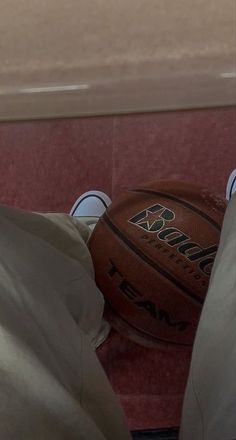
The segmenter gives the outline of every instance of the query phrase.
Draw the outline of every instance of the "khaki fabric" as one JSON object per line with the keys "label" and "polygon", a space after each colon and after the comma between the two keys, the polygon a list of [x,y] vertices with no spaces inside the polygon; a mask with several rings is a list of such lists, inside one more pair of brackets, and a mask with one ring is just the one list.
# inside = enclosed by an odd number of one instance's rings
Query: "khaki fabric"
{"label": "khaki fabric", "polygon": [[93,266],[86,244],[91,231],[87,226],[76,219],[63,214],[54,214],[44,215],[0,206],[0,438],[6,440],[50,439],[107,440],[127,440],[131,438],[120,406],[94,351],[100,340],[104,300],[93,279]]}
{"label": "khaki fabric", "polygon": [[207,296],[203,309],[194,345],[191,365],[183,408],[180,440],[236,440],[236,434],[236,195],[234,195],[227,208],[222,230],[219,249],[214,264]]}

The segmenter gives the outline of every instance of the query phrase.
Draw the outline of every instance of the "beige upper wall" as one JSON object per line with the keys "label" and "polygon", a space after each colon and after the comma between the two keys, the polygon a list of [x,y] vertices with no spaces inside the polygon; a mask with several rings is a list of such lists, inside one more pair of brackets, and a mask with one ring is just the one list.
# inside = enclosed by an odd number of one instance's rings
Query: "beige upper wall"
{"label": "beige upper wall", "polygon": [[0,119],[124,112],[129,111],[156,110],[214,105],[227,105],[236,103],[236,17],[235,0],[62,0],[2,0],[0,22]]}

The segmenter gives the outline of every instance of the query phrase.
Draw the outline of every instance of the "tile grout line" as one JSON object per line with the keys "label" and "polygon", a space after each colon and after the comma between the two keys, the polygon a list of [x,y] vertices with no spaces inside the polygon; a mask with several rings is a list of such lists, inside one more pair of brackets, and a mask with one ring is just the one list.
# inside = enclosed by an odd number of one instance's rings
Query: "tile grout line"
{"label": "tile grout line", "polygon": [[116,125],[115,117],[113,117],[112,126],[112,158],[111,162],[112,166],[111,175],[111,199],[113,200],[114,182],[113,174],[114,172],[114,156],[115,138],[115,123]]}

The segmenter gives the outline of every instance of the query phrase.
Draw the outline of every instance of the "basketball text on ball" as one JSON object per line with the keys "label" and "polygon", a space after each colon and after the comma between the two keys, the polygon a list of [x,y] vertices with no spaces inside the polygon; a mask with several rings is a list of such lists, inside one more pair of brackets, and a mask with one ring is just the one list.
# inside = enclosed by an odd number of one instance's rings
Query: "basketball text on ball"
{"label": "basketball text on ball", "polygon": [[212,245],[204,248],[197,243],[192,241],[189,236],[177,228],[173,227],[167,227],[169,222],[173,221],[176,217],[175,213],[171,210],[160,204],[155,204],[139,212],[129,219],[128,222],[151,234],[156,234],[156,238],[166,243],[167,245],[172,247],[177,246],[176,251],[191,262],[196,261],[200,270],[207,275],[210,275],[215,256],[218,248],[217,245]]}
{"label": "basketball text on ball", "polygon": [[[150,232],[156,232],[161,229],[164,225],[166,221],[171,221],[175,219],[175,215],[173,211],[170,210],[159,204],[155,204],[138,213],[128,221],[134,223],[138,226]],[[158,211],[158,219],[156,214]]]}
{"label": "basketball text on ball", "polygon": [[135,303],[135,305],[144,310],[153,318],[166,323],[169,327],[173,327],[180,331],[184,331],[189,327],[190,323],[186,321],[175,321],[171,320],[169,313],[163,309],[158,309],[153,301],[148,300],[144,298],[140,292],[129,282],[125,279],[119,269],[115,266],[114,262],[110,259],[109,262],[109,266],[107,271],[107,275],[114,281],[119,289],[127,298]]}
{"label": "basketball text on ball", "polygon": [[184,258],[183,258],[178,254],[171,247],[167,248],[163,242],[159,242],[155,239],[152,238],[146,234],[143,234],[140,238],[145,241],[151,246],[155,249],[156,249],[163,254],[165,254],[167,258],[175,262],[178,266],[183,268],[185,272],[194,277],[194,279],[200,281],[200,282],[202,286],[206,286],[206,282],[207,282],[204,276],[204,274],[200,274],[195,268],[191,266],[189,262]]}

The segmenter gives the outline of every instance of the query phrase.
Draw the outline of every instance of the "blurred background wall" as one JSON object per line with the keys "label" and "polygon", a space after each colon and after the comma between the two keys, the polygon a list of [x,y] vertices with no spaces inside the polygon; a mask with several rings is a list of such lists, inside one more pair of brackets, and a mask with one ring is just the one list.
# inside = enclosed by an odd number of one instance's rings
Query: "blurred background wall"
{"label": "blurred background wall", "polygon": [[3,0],[1,4],[0,25],[0,119],[17,119],[37,117],[90,115],[147,111],[236,104],[236,51],[235,0],[181,0],[177,2],[170,0],[59,0]]}

